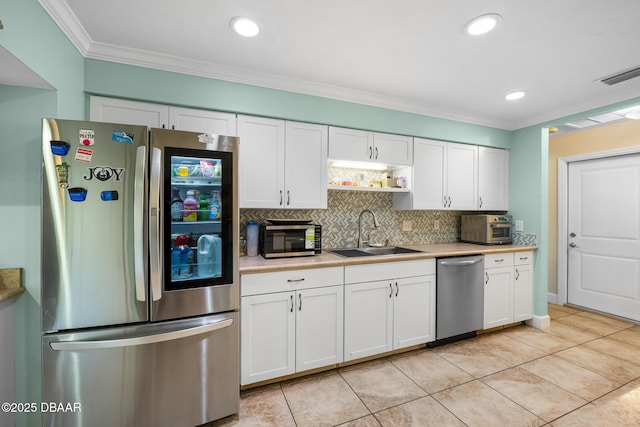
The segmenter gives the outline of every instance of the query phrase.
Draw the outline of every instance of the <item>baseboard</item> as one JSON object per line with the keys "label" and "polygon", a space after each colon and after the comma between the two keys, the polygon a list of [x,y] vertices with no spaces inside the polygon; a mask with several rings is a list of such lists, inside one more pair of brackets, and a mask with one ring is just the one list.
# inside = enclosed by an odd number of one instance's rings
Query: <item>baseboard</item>
{"label": "baseboard", "polygon": [[540,316],[534,315],[532,319],[526,321],[527,324],[535,328],[540,329],[545,329],[550,327],[550,316],[546,315],[544,316]]}
{"label": "baseboard", "polygon": [[558,304],[558,295],[553,293],[548,293],[548,303],[557,304]]}

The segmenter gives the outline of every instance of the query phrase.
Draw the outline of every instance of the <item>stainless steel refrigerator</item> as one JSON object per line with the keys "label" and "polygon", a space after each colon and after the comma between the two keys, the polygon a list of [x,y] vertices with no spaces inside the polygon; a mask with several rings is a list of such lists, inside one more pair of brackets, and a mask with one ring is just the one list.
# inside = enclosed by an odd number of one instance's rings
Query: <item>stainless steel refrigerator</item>
{"label": "stainless steel refrigerator", "polygon": [[196,426],[237,412],[239,403],[239,308],[237,166],[238,138],[118,124],[43,119],[42,248],[42,401],[57,405],[42,412],[44,426]]}

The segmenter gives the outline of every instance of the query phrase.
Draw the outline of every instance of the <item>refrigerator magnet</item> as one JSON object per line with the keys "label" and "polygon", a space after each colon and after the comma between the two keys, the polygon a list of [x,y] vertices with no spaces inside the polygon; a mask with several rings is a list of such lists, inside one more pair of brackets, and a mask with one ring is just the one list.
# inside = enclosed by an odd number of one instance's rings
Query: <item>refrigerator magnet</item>
{"label": "refrigerator magnet", "polygon": [[69,166],[66,162],[62,162],[62,163],[56,165],[57,176],[58,178],[58,183],[61,188],[68,188]]}
{"label": "refrigerator magnet", "polygon": [[95,134],[94,130],[79,129],[79,141],[80,145],[85,146],[90,146],[94,145],[95,141]]}
{"label": "refrigerator magnet", "polygon": [[86,200],[87,190],[87,189],[80,187],[79,187],[68,188],[68,192],[71,200],[75,202],[82,202]]}
{"label": "refrigerator magnet", "polygon": [[111,191],[102,191],[101,194],[101,200],[104,201],[114,201],[118,200],[118,192],[114,190],[109,190]]}
{"label": "refrigerator magnet", "polygon": [[129,144],[133,144],[134,134],[125,132],[124,131],[114,130],[112,134],[112,140],[117,142],[121,142]]}
{"label": "refrigerator magnet", "polygon": [[92,157],[93,153],[93,150],[81,147],[78,147],[76,150],[75,158],[73,158],[77,161],[86,162],[91,162]]}
{"label": "refrigerator magnet", "polygon": [[68,153],[70,146],[67,142],[58,140],[51,140],[50,143],[52,154],[62,156],[66,156]]}

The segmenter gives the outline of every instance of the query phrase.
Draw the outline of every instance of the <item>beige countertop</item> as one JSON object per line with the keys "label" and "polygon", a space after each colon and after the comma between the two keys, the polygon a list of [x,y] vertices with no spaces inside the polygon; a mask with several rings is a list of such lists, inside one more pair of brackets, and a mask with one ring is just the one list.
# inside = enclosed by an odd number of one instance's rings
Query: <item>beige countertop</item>
{"label": "beige countertop", "polygon": [[25,292],[25,289],[22,285],[22,268],[12,268],[10,269],[0,269],[0,302],[12,298]]}
{"label": "beige countertop", "polygon": [[352,257],[343,257],[323,250],[321,254],[313,256],[273,259],[265,259],[259,255],[255,257],[240,257],[240,274],[248,274],[300,269],[351,265],[436,258],[437,257],[460,256],[478,254],[517,252],[537,250],[536,246],[504,245],[480,245],[465,243],[447,243],[445,244],[410,245],[399,245],[399,246],[423,251],[419,253],[374,256]]}

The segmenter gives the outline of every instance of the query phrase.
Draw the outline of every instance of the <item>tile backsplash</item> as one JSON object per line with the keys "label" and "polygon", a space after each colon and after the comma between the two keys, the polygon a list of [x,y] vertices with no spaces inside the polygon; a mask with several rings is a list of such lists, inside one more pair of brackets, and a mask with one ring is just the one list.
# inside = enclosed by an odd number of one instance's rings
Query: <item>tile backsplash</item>
{"label": "tile backsplash", "polygon": [[[322,224],[323,248],[331,248],[356,246],[358,235],[358,220],[360,212],[365,209],[370,209],[375,215],[381,227],[374,229],[371,215],[365,214],[362,220],[364,234],[370,237],[371,243],[384,243],[387,239],[390,245],[412,244],[447,243],[459,241],[460,235],[460,219],[461,211],[438,211],[426,210],[398,211],[393,209],[393,193],[335,190],[328,190],[328,209],[299,210],[287,209],[240,209],[241,234],[244,234],[246,221],[257,221],[264,223],[267,218],[280,218],[311,219],[313,223]],[[412,231],[402,232],[405,220],[411,222]],[[436,220],[439,224],[436,230],[435,224]]]}

